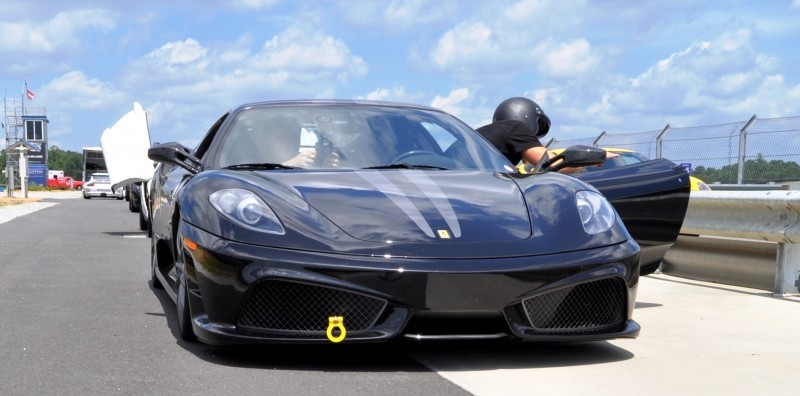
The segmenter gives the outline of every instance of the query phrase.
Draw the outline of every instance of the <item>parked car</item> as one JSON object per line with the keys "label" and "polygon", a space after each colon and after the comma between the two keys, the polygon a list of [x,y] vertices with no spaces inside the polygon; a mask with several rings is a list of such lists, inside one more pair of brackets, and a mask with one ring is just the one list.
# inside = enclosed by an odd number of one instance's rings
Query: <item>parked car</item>
{"label": "parked car", "polygon": [[83,187],[83,181],[79,180],[75,180],[71,177],[67,176],[66,177],[62,176],[55,176],[48,179],[47,182],[47,187],[51,189],[58,189],[63,190],[67,189],[72,190],[76,190],[80,191]]}
{"label": "parked car", "polygon": [[[428,107],[396,103],[322,100],[247,103],[222,115],[193,150],[176,143],[158,144],[148,150],[149,158],[160,163],[150,185],[151,286],[164,289],[175,304],[180,337],[212,344],[360,342],[384,341],[400,337],[418,339],[511,338],[525,340],[582,341],[638,336],[640,328],[632,317],[639,275],[640,246],[626,228],[628,219],[644,218],[649,203],[669,199],[675,211],[647,223],[650,238],[675,241],[688,202],[689,185],[685,170],[661,161],[628,173],[640,179],[633,189],[619,178],[604,180],[605,193],[579,179],[551,171],[524,176],[474,130],[450,114]],[[568,153],[561,166],[582,166],[604,162],[606,152],[586,146]],[[619,216],[604,195],[612,191],[619,202],[638,203],[639,212]],[[306,165],[290,158],[314,150]]]}
{"label": "parked car", "polygon": [[141,207],[140,190],[140,182],[127,184],[124,188],[126,192],[128,204],[129,211],[135,213],[139,212]]}
{"label": "parked car", "polygon": [[145,190],[146,182],[135,182],[127,185],[128,195],[129,195],[128,204],[130,211],[138,214],[139,225],[139,229],[144,231],[148,229],[148,214],[146,209],[146,205],[142,205],[145,198],[146,191]]}
{"label": "parked car", "polygon": [[83,199],[90,199],[94,197],[112,197],[121,200],[124,198],[124,192],[122,187],[112,191],[110,178],[108,173],[95,173],[84,183],[83,194]]}

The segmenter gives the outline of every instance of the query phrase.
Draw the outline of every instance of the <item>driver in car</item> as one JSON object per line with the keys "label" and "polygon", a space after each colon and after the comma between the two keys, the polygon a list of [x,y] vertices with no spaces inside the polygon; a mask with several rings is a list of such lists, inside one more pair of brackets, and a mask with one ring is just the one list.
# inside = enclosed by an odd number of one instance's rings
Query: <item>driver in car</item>
{"label": "driver in car", "polygon": [[337,153],[332,151],[329,143],[325,146],[318,136],[314,136],[314,140],[317,140],[314,148],[304,148],[302,144],[304,130],[301,126],[299,122],[289,117],[276,117],[269,122],[272,135],[273,157],[278,158],[281,164],[286,166],[306,168],[314,166],[321,167],[338,167],[339,157]]}

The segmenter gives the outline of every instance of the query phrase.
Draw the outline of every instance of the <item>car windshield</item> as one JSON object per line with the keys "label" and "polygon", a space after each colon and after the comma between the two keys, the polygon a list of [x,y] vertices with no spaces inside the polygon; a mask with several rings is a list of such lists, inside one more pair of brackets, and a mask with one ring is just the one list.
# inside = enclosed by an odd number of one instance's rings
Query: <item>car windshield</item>
{"label": "car windshield", "polygon": [[[235,113],[221,132],[223,138],[215,160],[215,167],[241,169],[245,168],[268,169],[329,168],[331,155],[337,158],[336,169],[385,169],[476,170],[500,172],[514,172],[515,170],[502,155],[472,129],[456,118],[436,110],[398,106],[363,104],[326,104],[318,104],[253,106]],[[316,158],[314,162],[299,164],[291,159],[306,151],[314,151]]]}

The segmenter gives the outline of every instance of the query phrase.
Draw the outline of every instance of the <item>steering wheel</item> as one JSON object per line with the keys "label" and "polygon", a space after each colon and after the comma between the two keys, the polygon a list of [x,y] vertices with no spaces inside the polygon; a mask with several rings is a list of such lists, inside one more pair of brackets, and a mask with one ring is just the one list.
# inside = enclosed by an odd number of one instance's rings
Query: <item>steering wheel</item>
{"label": "steering wheel", "polygon": [[410,150],[403,153],[394,158],[391,162],[393,164],[399,163],[403,160],[407,158],[415,156],[426,155],[438,157],[440,155],[431,151],[425,150]]}

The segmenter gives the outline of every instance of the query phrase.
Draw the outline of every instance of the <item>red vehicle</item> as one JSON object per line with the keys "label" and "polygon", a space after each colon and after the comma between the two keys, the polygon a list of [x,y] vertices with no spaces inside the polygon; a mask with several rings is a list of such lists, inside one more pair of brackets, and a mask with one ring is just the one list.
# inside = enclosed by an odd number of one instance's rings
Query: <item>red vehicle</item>
{"label": "red vehicle", "polygon": [[47,187],[50,189],[67,189],[82,190],[83,186],[83,181],[74,179],[68,176],[59,176],[55,175],[47,180]]}

